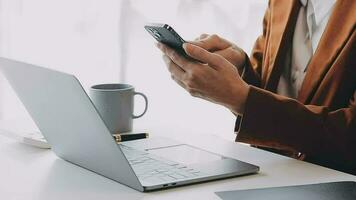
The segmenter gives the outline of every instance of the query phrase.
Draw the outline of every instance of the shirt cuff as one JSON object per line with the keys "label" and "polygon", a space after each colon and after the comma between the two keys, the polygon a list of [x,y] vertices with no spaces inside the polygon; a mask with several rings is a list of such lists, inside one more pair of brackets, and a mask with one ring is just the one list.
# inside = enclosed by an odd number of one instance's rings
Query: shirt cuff
{"label": "shirt cuff", "polygon": [[[240,76],[243,80],[245,74],[246,68],[246,60],[242,67],[242,72],[241,72]],[[245,53],[245,60],[249,58],[248,57]]]}
{"label": "shirt cuff", "polygon": [[243,119],[243,115],[237,115],[237,117],[235,123],[235,124],[234,132],[237,136],[239,132],[242,124]]}

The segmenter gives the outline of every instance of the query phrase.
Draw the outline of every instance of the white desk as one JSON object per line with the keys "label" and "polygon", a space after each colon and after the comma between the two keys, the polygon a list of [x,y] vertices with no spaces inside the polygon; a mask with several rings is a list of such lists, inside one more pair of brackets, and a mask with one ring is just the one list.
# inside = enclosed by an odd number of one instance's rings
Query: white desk
{"label": "white desk", "polygon": [[123,199],[127,200],[134,199],[145,199],[149,200],[154,199],[191,199],[195,198],[204,199],[219,199],[214,193],[214,191],[267,187],[274,186],[290,185],[336,181],[351,180],[356,181],[356,176],[350,175],[333,170],[296,160],[225,140],[213,135],[193,135],[195,142],[191,144],[232,157],[260,166],[261,169],[259,174],[211,182],[171,189],[148,193],[142,193],[127,187],[89,171],[66,162],[60,159],[49,150],[44,150],[35,148],[18,143],[10,139],[0,136],[0,199],[12,200],[33,199],[39,200],[74,199],[83,199],[87,200],[94,199]]}

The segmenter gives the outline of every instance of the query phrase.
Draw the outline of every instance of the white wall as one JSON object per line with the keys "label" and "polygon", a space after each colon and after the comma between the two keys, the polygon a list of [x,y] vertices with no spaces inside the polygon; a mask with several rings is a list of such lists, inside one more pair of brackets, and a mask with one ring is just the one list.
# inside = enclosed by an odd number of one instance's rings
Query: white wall
{"label": "white wall", "polygon": [[[156,22],[167,23],[173,26],[178,33],[187,40],[191,40],[203,33],[216,33],[234,42],[250,52],[255,39],[261,32],[262,17],[267,4],[265,0],[223,0],[217,1],[207,0],[37,0],[0,0],[0,56],[2,56],[53,68],[75,74],[82,82],[86,88],[95,83],[112,82],[126,82],[134,85],[137,91],[145,93],[149,99],[149,111],[143,118],[135,121],[136,125],[144,126],[148,130],[157,129],[157,126],[166,127],[168,136],[172,132],[194,131],[198,133],[216,134],[233,140],[234,116],[226,109],[217,105],[192,97],[172,81],[162,61],[160,52],[155,48],[153,39],[143,30],[143,25],[148,22]],[[0,108],[2,118],[20,118],[29,117],[5,81],[1,81]],[[142,102],[138,100],[136,109],[138,113],[142,108]]]}

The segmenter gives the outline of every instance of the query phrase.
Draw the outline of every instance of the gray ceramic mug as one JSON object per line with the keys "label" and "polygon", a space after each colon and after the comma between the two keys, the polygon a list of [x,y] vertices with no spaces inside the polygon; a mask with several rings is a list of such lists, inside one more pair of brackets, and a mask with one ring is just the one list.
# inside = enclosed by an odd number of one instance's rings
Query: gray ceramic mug
{"label": "gray ceramic mug", "polygon": [[[119,133],[128,132],[132,130],[133,123],[133,119],[141,117],[146,113],[148,106],[148,101],[147,97],[143,94],[135,91],[133,86],[126,84],[98,84],[100,85],[95,85],[90,88],[90,97],[92,101],[102,118],[105,123],[112,134]],[[133,114],[134,108],[134,95],[139,95],[143,97],[145,101],[145,108],[141,115],[137,115],[137,116]]]}

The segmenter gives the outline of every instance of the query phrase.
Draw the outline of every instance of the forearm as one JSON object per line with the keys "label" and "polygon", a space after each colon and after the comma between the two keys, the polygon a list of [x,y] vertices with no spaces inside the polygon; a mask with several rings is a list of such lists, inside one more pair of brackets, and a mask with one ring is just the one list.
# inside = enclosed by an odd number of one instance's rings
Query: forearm
{"label": "forearm", "polygon": [[[236,89],[235,92],[232,92],[231,96],[236,98],[232,98],[232,103],[231,101],[229,106],[225,106],[234,114],[240,119],[242,118],[242,113],[244,112],[245,104],[250,88],[251,87],[247,85],[252,85],[258,87],[260,87],[260,80],[259,76],[252,67],[248,56],[246,53],[244,53],[245,57],[244,61],[242,66],[238,67],[237,68],[239,72],[240,77],[243,79],[247,89],[243,90]],[[236,120],[239,122],[240,124],[240,120]]]}
{"label": "forearm", "polygon": [[270,147],[278,149],[285,149],[297,151],[308,155],[328,155],[337,157],[340,161],[352,161],[354,156],[352,152],[356,152],[356,135],[355,114],[356,110],[355,105],[332,112],[327,107],[317,106],[306,106],[295,100],[281,96],[272,93],[255,87],[251,87],[245,105],[244,115],[242,121],[238,121],[236,129],[237,133],[237,141],[248,143],[260,146]]}

